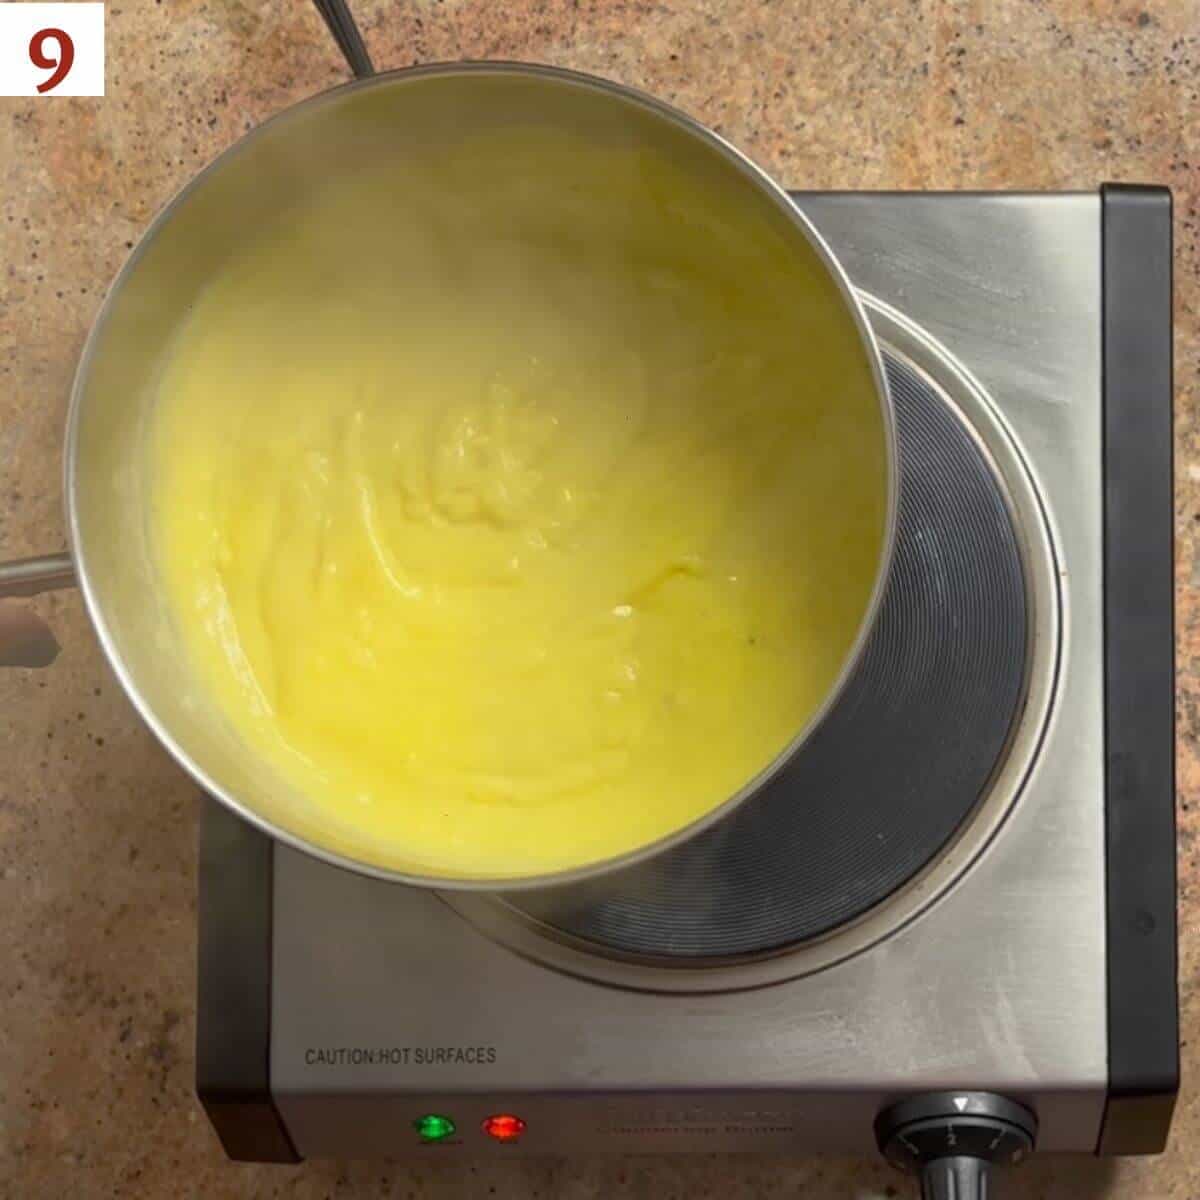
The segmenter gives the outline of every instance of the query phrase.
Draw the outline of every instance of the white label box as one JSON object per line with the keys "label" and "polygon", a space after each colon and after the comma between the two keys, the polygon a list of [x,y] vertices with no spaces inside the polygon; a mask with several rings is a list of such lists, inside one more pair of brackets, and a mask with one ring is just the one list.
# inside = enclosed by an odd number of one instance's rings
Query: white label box
{"label": "white label box", "polygon": [[39,97],[104,96],[105,76],[104,32],[104,5],[100,3],[45,3],[10,0],[0,4],[0,96],[19,97]]}

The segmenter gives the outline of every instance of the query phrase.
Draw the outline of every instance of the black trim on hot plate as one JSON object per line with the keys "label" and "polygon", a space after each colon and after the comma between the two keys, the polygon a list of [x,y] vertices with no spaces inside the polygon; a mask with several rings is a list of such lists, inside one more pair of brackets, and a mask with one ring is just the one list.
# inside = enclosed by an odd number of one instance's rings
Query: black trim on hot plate
{"label": "black trim on hot plate", "polygon": [[1107,185],[1101,191],[1102,222],[1105,712],[1108,1055],[1109,1084],[1099,1154],[1156,1153],[1165,1146],[1179,1081],[1175,858],[1172,363],[1172,240],[1170,191],[1159,187]]}
{"label": "black trim on hot plate", "polygon": [[271,1004],[271,907],[274,845],[273,841],[206,796],[201,810],[198,906],[198,989],[196,1055],[196,1091],[229,1158],[240,1161],[300,1162],[271,1094],[269,1061]]}

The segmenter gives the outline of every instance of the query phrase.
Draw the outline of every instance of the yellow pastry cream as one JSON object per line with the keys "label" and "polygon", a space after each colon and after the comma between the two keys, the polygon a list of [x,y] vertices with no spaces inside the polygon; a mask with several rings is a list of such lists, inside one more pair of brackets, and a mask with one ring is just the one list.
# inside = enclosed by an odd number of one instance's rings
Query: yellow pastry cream
{"label": "yellow pastry cream", "polygon": [[466,174],[458,155],[366,168],[310,191],[212,273],[164,362],[148,438],[153,494],[151,535],[169,609],[205,701],[343,851],[368,862],[423,874],[500,879],[556,872],[627,853],[696,821],[767,769],[806,726],[836,680],[865,616],[882,549],[887,483],[884,430],[859,336],[825,273],[767,222],[692,210],[671,168],[619,147],[593,156],[578,186],[532,182],[512,148],[489,143],[464,158],[494,157],[494,170]]}

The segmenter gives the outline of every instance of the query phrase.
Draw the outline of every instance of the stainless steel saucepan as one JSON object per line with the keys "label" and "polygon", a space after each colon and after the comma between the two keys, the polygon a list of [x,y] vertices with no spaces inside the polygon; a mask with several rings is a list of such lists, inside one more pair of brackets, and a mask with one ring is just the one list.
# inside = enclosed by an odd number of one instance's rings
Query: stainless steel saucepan
{"label": "stainless steel saucepan", "polygon": [[[892,550],[897,470],[892,411],[877,347],[853,289],[826,244],[778,186],[717,135],[654,99],[612,83],[552,68],[512,64],[452,64],[374,75],[352,27],[324,6],[339,41],[362,79],[309,99],[255,129],[201,172],[154,220],[110,289],[78,364],[70,405],[64,464],[69,553],[0,566],[0,597],[20,597],[77,583],[111,666],[135,707],[163,744],[206,791],[276,838],[337,864],[408,884],[490,890],[564,882],[645,858],[712,824],[745,800],[803,745],[839,695],[862,650],[877,613]],[[620,858],[547,878],[466,879],[415,874],[382,857],[370,844],[336,844],[318,817],[200,702],[179,640],[163,602],[148,541],[143,435],[165,349],[199,293],[240,246],[270,228],[280,209],[319,171],[351,171],[367,157],[404,154],[413,137],[450,139],[466,128],[475,136],[524,122],[569,132],[573,153],[586,154],[593,139],[617,136],[646,155],[665,156],[686,175],[695,205],[717,195],[746,222],[765,226],[803,267],[809,305],[823,309],[824,344],[812,347],[824,379],[835,381],[828,403],[852,407],[868,454],[843,466],[848,495],[857,485],[856,472],[875,472],[869,483],[886,495],[886,518],[879,533],[875,582],[836,680],[816,715],[768,770],[688,828]],[[53,641],[14,600],[0,600],[0,659],[33,666],[53,658]],[[537,163],[548,181],[571,179],[573,163],[568,159]]]}

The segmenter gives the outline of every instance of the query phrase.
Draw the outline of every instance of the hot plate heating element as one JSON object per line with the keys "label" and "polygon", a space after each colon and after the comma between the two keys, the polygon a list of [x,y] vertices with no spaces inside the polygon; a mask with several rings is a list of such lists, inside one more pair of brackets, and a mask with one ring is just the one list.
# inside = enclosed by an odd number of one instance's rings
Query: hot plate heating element
{"label": "hot plate heating element", "polygon": [[[529,956],[592,978],[655,990],[718,990],[806,973],[878,940],[907,921],[988,842],[1024,781],[1049,712],[1060,649],[1061,589],[1052,542],[1036,489],[1016,444],[971,380],[910,322],[877,300],[868,300],[868,312],[881,342],[897,416],[901,479],[896,556],[877,627],[844,697],[797,760],[760,797],[711,830],[641,865],[583,884],[498,897],[446,894],[446,902],[495,937]],[[634,974],[618,961],[675,969]]]}
{"label": "hot plate heating element", "polygon": [[620,875],[562,889],[512,895],[508,903],[528,916],[603,952],[675,959],[727,958],[776,952],[837,929],[893,894],[936,855],[973,810],[1007,743],[1024,691],[1028,651],[1025,575],[1018,538],[1004,491],[982,448],[927,376],[892,352],[885,352],[889,383],[896,408],[901,479],[896,557],[876,631],[842,700],[795,763],[766,793],[714,829]]}
{"label": "hot plate heating element", "polygon": [[1015,1164],[1033,1149],[1139,1154],[1162,1148],[1178,1084],[1175,968],[1169,195],[1158,189],[1107,188],[1093,195],[797,195],[860,289],[885,355],[899,423],[901,492],[897,557],[879,624],[848,692],[791,769],[722,824],[657,858],[604,880],[539,893],[433,895],[341,871],[269,841],[211,803],[202,819],[197,1087],[228,1152],[235,1158],[682,1151],[875,1152],[924,1175],[928,1195],[978,1195],[990,1163]]}

